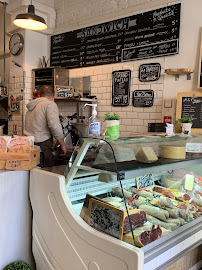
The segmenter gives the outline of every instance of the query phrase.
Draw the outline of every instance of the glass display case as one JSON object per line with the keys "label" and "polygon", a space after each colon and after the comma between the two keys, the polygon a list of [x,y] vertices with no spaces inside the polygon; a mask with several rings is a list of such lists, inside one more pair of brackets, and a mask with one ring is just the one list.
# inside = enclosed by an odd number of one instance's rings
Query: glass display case
{"label": "glass display case", "polygon": [[[110,142],[101,139],[87,138],[82,139],[81,150],[74,159],[73,164],[67,176],[67,192],[75,208],[80,216],[90,224],[97,227],[101,232],[103,226],[108,231],[105,221],[108,225],[109,220],[105,220],[102,214],[99,221],[97,215],[97,222],[102,223],[100,226],[92,220],[94,213],[90,212],[91,209],[86,209],[86,203],[89,207],[89,201],[98,199],[99,204],[103,201],[103,207],[108,204],[114,207],[113,210],[117,208],[123,211],[122,229],[120,228],[122,235],[120,239],[139,247],[143,247],[150,243],[201,217],[202,211],[202,168],[201,164],[202,160],[202,153],[186,153],[186,145],[192,142],[194,137],[176,136],[171,137],[161,136],[149,136],[147,137],[123,138]],[[90,170],[98,174],[85,181],[82,177],[82,182],[78,185],[78,180],[72,181],[77,170]],[[89,155],[92,160],[84,159],[90,151],[94,153]],[[80,194],[76,197],[75,192],[79,185]],[[91,200],[82,204],[81,199]]]}
{"label": "glass display case", "polygon": [[[88,269],[114,269],[115,257],[121,256],[127,267],[125,268],[117,262],[116,269],[165,269],[168,266],[194,248],[200,246],[202,242],[202,230],[201,226],[202,220],[202,136],[183,136],[179,135],[170,137],[162,136],[139,136],[127,138],[121,138],[115,141],[109,141],[99,138],[82,138],[80,144],[80,150],[74,152],[64,172],[63,181],[56,182],[62,198],[69,199],[62,213],[72,212],[71,220],[76,219],[74,229],[79,226],[77,236],[74,235],[72,245],[85,236],[81,232],[84,228],[89,250],[83,255],[76,249],[81,258],[88,258],[88,264],[93,261],[97,267]],[[34,214],[36,213],[36,180],[39,176],[43,182],[48,173],[47,184],[52,176],[46,171],[34,169],[32,173],[31,186],[31,198]],[[94,245],[93,253],[103,250],[104,266],[98,259],[92,258],[89,252]],[[106,254],[112,256],[113,252],[117,253],[112,260],[106,258]],[[131,252],[131,259],[127,258]],[[69,237],[69,228],[66,236]]]}

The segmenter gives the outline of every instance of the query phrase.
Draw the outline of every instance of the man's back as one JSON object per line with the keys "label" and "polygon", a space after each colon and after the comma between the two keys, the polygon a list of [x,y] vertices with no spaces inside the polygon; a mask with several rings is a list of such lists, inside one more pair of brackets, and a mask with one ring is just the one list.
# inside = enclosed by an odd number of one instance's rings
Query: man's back
{"label": "man's back", "polygon": [[58,108],[55,102],[51,101],[44,97],[40,97],[42,98],[35,99],[30,102],[27,105],[28,110],[26,114],[25,121],[25,127],[24,134],[27,135],[33,135],[36,143],[45,141],[54,136],[57,140],[63,138],[63,134],[61,125],[59,119],[59,113]]}

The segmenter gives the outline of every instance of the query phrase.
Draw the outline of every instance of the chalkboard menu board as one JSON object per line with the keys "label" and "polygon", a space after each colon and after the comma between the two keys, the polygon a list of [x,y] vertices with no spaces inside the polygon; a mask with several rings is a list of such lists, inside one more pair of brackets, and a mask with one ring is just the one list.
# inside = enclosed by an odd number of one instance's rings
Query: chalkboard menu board
{"label": "chalkboard menu board", "polygon": [[106,64],[121,62],[167,55],[177,54],[179,46],[180,12],[181,5],[180,3],[127,17],[80,29],[73,31],[51,36],[51,55],[50,62],[51,66],[58,66],[68,68],[75,68]]}
{"label": "chalkboard menu board", "polygon": [[192,128],[202,128],[202,97],[182,97],[182,107],[181,118],[192,118],[193,120]]}
{"label": "chalkboard menu board", "polygon": [[66,98],[73,97],[74,93],[74,87],[68,86],[64,86],[56,85],[55,88],[55,99],[61,99]]}
{"label": "chalkboard menu board", "polygon": [[161,66],[159,63],[153,63],[151,64],[144,64],[140,65],[139,70],[139,80],[142,82],[155,81],[159,79],[160,78]]}
{"label": "chalkboard menu board", "polygon": [[137,188],[139,189],[150,186],[154,184],[153,175],[151,174],[143,176],[141,176],[136,178],[137,184]]}
{"label": "chalkboard menu board", "polygon": [[130,95],[131,77],[131,70],[121,70],[117,71],[113,71],[112,74],[112,105],[115,106],[128,106],[130,101]]}
{"label": "chalkboard menu board", "polygon": [[154,96],[154,91],[152,90],[137,90],[133,92],[133,106],[136,107],[149,107],[153,106]]}
{"label": "chalkboard menu board", "polygon": [[90,199],[89,206],[89,216],[88,223],[93,227],[96,229],[105,233],[121,240],[122,240],[123,232],[123,218],[124,212],[121,210],[108,204],[94,199]]}

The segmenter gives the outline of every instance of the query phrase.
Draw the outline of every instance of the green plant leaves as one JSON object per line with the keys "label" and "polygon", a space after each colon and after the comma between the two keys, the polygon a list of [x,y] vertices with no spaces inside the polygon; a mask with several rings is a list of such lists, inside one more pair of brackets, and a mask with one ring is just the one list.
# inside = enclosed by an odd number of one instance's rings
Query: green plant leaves
{"label": "green plant leaves", "polygon": [[25,262],[20,261],[18,262],[12,263],[6,266],[3,270],[33,270],[29,264]]}
{"label": "green plant leaves", "polygon": [[186,123],[192,123],[193,121],[193,119],[191,118],[181,118],[179,119],[175,122]]}
{"label": "green plant leaves", "polygon": [[104,121],[109,120],[120,120],[120,116],[116,113],[114,113],[111,115],[110,116],[110,112],[108,112],[105,114]]}

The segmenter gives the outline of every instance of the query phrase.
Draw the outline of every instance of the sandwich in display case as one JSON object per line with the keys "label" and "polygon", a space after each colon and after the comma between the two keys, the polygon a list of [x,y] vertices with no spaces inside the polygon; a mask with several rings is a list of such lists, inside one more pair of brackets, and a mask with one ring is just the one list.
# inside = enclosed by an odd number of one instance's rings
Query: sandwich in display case
{"label": "sandwich in display case", "polygon": [[185,136],[177,135],[172,137],[162,136],[139,136],[119,139],[115,141],[109,141],[99,138],[82,138],[80,142],[80,150],[74,152],[70,159],[68,166],[58,173],[59,167],[55,171],[46,169],[35,169],[31,170],[30,195],[33,212],[33,252],[38,270],[53,269],[78,269],[103,270],[114,269],[118,270],[131,269],[164,269],[193,249],[200,246],[202,242],[202,189],[202,154],[200,148],[202,141],[202,136]]}

